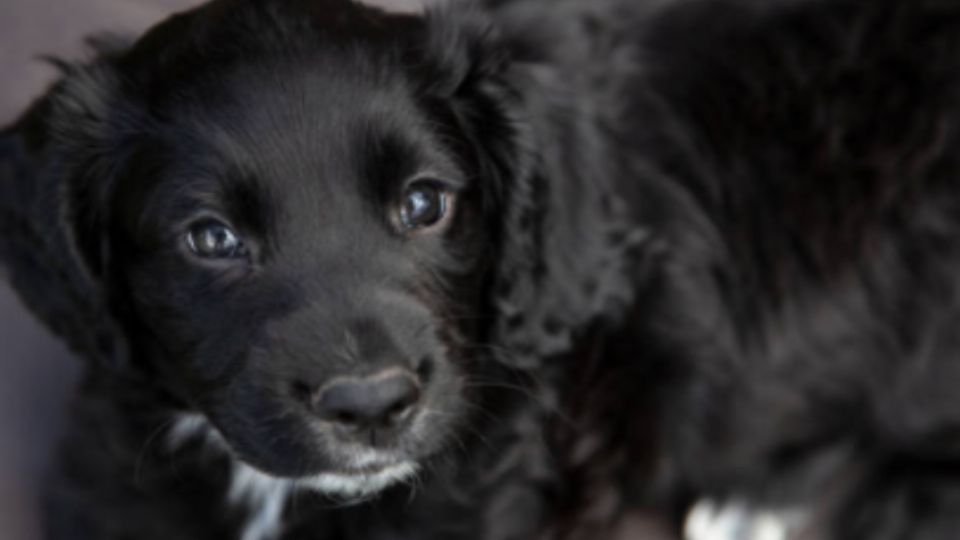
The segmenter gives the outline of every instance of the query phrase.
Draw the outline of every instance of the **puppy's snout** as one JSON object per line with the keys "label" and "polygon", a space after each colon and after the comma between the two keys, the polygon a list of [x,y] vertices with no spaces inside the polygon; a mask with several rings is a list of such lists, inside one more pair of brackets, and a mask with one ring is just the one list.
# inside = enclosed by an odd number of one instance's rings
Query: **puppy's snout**
{"label": "puppy's snout", "polygon": [[361,378],[338,379],[324,386],[314,395],[313,406],[317,414],[325,420],[353,428],[366,428],[391,427],[407,418],[420,400],[421,391],[418,383],[411,373],[394,369]]}

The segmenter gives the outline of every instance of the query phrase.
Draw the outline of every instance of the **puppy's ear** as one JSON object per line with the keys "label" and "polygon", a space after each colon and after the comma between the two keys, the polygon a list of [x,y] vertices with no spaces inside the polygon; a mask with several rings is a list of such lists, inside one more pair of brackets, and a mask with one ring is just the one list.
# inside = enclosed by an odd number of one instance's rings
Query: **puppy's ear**
{"label": "puppy's ear", "polygon": [[500,209],[510,178],[524,174],[531,166],[530,140],[526,123],[516,115],[520,110],[518,98],[507,81],[511,66],[511,58],[494,25],[486,15],[471,5],[456,5],[451,3],[438,6],[427,13],[426,43],[417,64],[421,70],[421,80],[427,81],[423,92],[442,103],[458,127],[458,138],[465,138],[470,146],[466,153],[470,168],[476,169],[483,183],[486,209],[493,210]]}
{"label": "puppy's ear", "polygon": [[126,355],[126,344],[111,312],[105,278],[109,249],[104,237],[109,195],[113,178],[118,141],[111,134],[112,101],[116,90],[116,77],[107,60],[103,59],[86,66],[61,65],[65,77],[34,104],[18,122],[0,135],[0,261],[5,267],[11,284],[25,303],[57,334],[81,355],[109,363],[124,362]]}
{"label": "puppy's ear", "polygon": [[613,165],[617,160],[598,122],[595,103],[571,90],[571,82],[554,70],[555,61],[524,36],[504,35],[480,13],[468,11],[435,15],[430,31],[433,36],[432,50],[438,67],[437,86],[447,93],[461,125],[475,151],[492,218],[491,225],[498,230],[499,254],[494,286],[495,337],[506,362],[521,368],[536,367],[542,359],[568,351],[576,335],[596,324],[621,316],[632,301],[647,238],[646,232],[632,224],[616,188]]}

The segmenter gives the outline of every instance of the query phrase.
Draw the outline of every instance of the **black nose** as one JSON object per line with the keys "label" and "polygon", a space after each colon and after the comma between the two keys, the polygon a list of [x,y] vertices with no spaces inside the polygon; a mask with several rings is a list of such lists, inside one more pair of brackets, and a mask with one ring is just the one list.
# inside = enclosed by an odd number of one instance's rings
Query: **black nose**
{"label": "black nose", "polygon": [[351,427],[372,427],[391,426],[408,417],[420,398],[420,389],[412,375],[400,370],[391,370],[363,378],[340,379],[322,388],[315,398],[315,411],[324,419]]}

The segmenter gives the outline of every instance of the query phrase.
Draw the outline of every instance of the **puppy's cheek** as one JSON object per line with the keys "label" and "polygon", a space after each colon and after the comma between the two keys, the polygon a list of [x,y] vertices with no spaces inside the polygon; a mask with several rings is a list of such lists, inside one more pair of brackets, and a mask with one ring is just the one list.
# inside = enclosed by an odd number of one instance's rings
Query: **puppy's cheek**
{"label": "puppy's cheek", "polygon": [[422,412],[409,430],[408,438],[412,455],[423,456],[437,452],[454,443],[457,433],[466,422],[467,411],[469,407],[466,391],[466,377],[462,367],[447,358],[437,364],[427,389]]}
{"label": "puppy's cheek", "polygon": [[307,418],[292,406],[289,400],[255,377],[245,376],[236,379],[216,393],[206,411],[211,420],[221,433],[233,454],[249,464],[275,476],[295,477],[331,468],[332,463],[325,451],[325,445],[310,426]]}

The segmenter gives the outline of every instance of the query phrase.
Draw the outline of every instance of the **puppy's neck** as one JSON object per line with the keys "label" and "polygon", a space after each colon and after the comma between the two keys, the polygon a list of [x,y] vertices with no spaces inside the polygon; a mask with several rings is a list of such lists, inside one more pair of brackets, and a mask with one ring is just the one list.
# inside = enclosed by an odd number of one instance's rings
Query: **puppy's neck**
{"label": "puppy's neck", "polygon": [[[290,480],[276,478],[263,473],[231,456],[231,474],[229,486],[227,490],[227,499],[230,505],[241,508],[246,511],[246,521],[242,528],[241,540],[271,540],[279,537],[283,527],[283,511],[289,496],[293,490],[293,484]],[[168,444],[171,450],[176,450],[188,442],[202,440],[205,451],[225,453],[229,454],[229,448],[220,433],[200,413],[183,414],[176,419],[167,435]]]}

